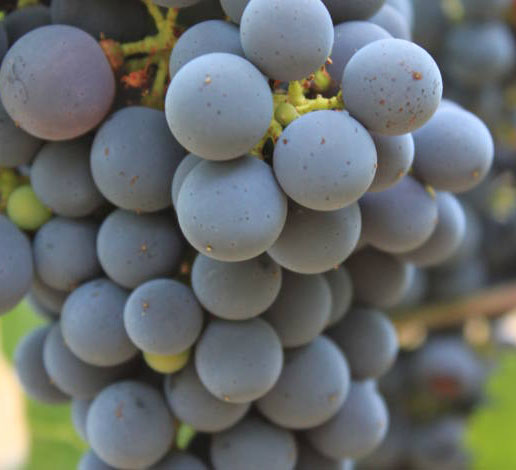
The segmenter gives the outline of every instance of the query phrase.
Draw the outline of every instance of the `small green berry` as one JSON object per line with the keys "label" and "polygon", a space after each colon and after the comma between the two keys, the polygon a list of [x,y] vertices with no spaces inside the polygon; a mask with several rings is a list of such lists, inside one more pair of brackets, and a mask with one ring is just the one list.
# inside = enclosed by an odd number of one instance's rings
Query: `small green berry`
{"label": "small green berry", "polygon": [[7,214],[11,221],[16,224],[20,229],[33,231],[40,227],[52,217],[52,213],[37,197],[30,185],[24,185],[17,188],[11,193],[7,202]]}

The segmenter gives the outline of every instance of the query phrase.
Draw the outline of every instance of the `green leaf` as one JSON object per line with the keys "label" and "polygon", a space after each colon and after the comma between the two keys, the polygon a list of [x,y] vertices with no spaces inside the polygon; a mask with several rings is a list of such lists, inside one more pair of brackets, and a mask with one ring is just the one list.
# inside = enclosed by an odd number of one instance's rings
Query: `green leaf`
{"label": "green leaf", "polygon": [[470,418],[466,435],[466,443],[473,457],[473,470],[499,469],[516,469],[516,428],[514,424],[516,420],[516,355],[512,352],[507,352],[500,357],[498,366],[489,380],[486,391],[488,400]]}

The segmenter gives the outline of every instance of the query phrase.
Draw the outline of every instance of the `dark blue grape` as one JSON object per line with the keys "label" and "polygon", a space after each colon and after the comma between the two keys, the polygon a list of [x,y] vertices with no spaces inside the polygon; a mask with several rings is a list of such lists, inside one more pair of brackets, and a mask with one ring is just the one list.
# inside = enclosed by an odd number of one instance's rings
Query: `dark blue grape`
{"label": "dark blue grape", "polygon": [[80,359],[89,364],[104,367],[120,364],[130,359],[136,355],[137,349],[128,336],[124,327],[124,307],[129,293],[111,281],[104,278],[85,283],[73,291],[68,297],[62,309],[61,322],[61,330],[66,343],[72,352]]}
{"label": "dark blue grape", "polygon": [[198,57],[190,61],[176,73],[167,91],[165,110],[169,126],[176,139],[189,151],[204,158],[212,160],[229,160],[240,156],[250,151],[260,140],[267,130],[273,114],[272,97],[268,83],[258,69],[245,59],[233,54],[215,52]]}
{"label": "dark blue grape", "polygon": [[441,75],[438,67],[433,58],[423,49],[412,42],[401,39],[385,39],[372,42],[365,46],[352,56],[344,71],[342,82],[343,97],[347,110],[367,128],[382,135],[399,135],[409,133],[420,127],[429,120],[439,106],[443,88]]}
{"label": "dark blue grape", "polygon": [[5,17],[3,23],[7,32],[9,44],[13,44],[21,37],[32,30],[42,26],[48,25],[51,23],[50,10],[46,5],[34,5],[13,11]]}
{"label": "dark blue grape", "polygon": [[379,308],[388,308],[393,307],[399,303],[409,289],[414,270],[413,266],[391,255],[372,248],[366,248],[354,254],[346,261],[346,266],[351,277],[354,291],[354,297],[357,302]]}
{"label": "dark blue grape", "polygon": [[411,35],[410,26],[406,18],[399,11],[389,4],[384,4],[376,14],[371,17],[369,21],[380,26],[388,32],[395,38],[407,40],[411,41]]}
{"label": "dark blue grape", "polygon": [[354,20],[364,20],[369,18],[383,6],[385,0],[348,0],[344,1],[340,0],[323,0],[323,2],[328,9],[330,13],[334,23],[339,23]]}
{"label": "dark blue grape", "polygon": [[240,24],[242,15],[246,6],[249,2],[249,0],[220,0],[222,8],[228,17],[235,23]]}
{"label": "dark blue grape", "polygon": [[88,441],[86,430],[86,425],[88,412],[92,402],[92,400],[77,399],[73,399],[71,406],[71,416],[73,425],[75,430],[82,439],[86,442]]}
{"label": "dark blue grape", "polygon": [[387,431],[389,420],[388,411],[382,398],[377,391],[373,381],[365,381],[363,382],[352,382],[349,395],[337,414],[327,422],[307,432],[308,439],[315,449],[327,457],[335,459],[351,458],[355,459],[364,457],[373,451],[383,440]]}
{"label": "dark blue grape", "polygon": [[264,395],[271,389],[278,379],[282,368],[283,358],[283,353],[280,340],[272,327],[266,322],[260,319],[252,319],[244,321],[234,322],[222,320],[214,320],[206,328],[197,345],[195,356],[196,369],[203,384],[213,395],[222,400],[232,403],[248,403]]}
{"label": "dark blue grape", "polygon": [[263,421],[257,418],[247,418],[229,430],[215,435],[212,440],[211,449],[211,459],[215,470],[293,470],[297,460],[297,446],[293,435],[288,431]]}
{"label": "dark blue grape", "polygon": [[47,285],[37,277],[34,277],[30,292],[30,294],[37,303],[50,312],[58,316],[60,315],[64,303],[68,295],[68,292],[57,290]]}
{"label": "dark blue grape", "polygon": [[21,339],[17,346],[14,357],[14,361],[17,374],[21,384],[26,394],[32,398],[43,403],[54,404],[62,403],[68,401],[69,397],[55,386],[46,371],[43,362],[43,347],[47,336],[51,327],[41,327],[29,333]]}
{"label": "dark blue grape", "polygon": [[153,109],[137,106],[131,106],[118,111],[107,120],[96,133],[91,152],[91,168],[95,183],[104,196],[118,207],[129,210],[152,212],[164,209],[171,205],[171,187],[173,175],[185,152],[169,131],[164,113]]}
{"label": "dark blue grape", "polygon": [[349,390],[350,380],[350,375],[346,359],[336,345],[325,336],[319,336],[308,345],[286,351],[285,356],[285,363],[281,374],[277,382],[271,390],[257,402],[258,409],[271,421],[280,426],[291,429],[306,429],[315,427],[327,421],[336,414],[346,399]]}
{"label": "dark blue grape", "polygon": [[468,111],[458,108],[446,107],[439,110],[429,122],[413,134],[417,157],[414,161],[414,169],[417,177],[437,189],[445,191],[463,192],[473,188],[485,178],[492,164],[494,156],[494,146],[493,139],[486,125],[477,117]]}
{"label": "dark blue grape", "polygon": [[399,136],[384,136],[372,133],[372,137],[376,147],[377,153],[378,169],[377,167],[374,179],[367,191],[376,192],[386,190],[399,182],[409,171],[413,163],[415,151],[414,141],[411,134],[406,134]]}
{"label": "dark blue grape", "polygon": [[0,101],[0,166],[10,168],[30,163],[43,143],[41,140],[27,133],[15,124],[4,108]]}
{"label": "dark blue grape", "polygon": [[150,470],[208,470],[208,467],[198,458],[192,454],[176,450],[172,450],[159,462],[151,467]]}
{"label": "dark blue grape", "polygon": [[131,369],[131,364],[123,364],[119,366],[111,367],[99,367],[88,364],[82,361],[73,354],[67,346],[62,335],[59,323],[56,323],[52,328],[47,336],[43,349],[43,360],[45,368],[54,385],[67,394],[75,398],[86,399],[91,399],[101,390],[109,384],[126,376]]}
{"label": "dark blue grape", "polygon": [[376,148],[370,135],[364,127],[347,113],[324,110],[305,114],[290,124],[282,133],[274,149],[274,171],[280,185],[287,195],[299,204],[310,209],[327,211],[338,210],[353,203],[363,195],[371,184],[375,175],[377,164]]}
{"label": "dark blue grape", "polygon": [[328,271],[324,275],[329,284],[332,300],[332,307],[328,326],[331,326],[337,323],[347,314],[353,298],[353,284],[349,272],[344,266],[340,266],[339,268]]}
{"label": "dark blue grape", "polygon": [[300,80],[307,77],[321,67],[326,61],[331,52],[334,36],[332,20],[324,4],[319,0],[251,0],[245,8],[240,23],[241,43],[246,56],[253,63],[269,78],[284,81]]}
{"label": "dark blue grape", "polygon": [[170,279],[155,279],[142,284],[132,292],[126,303],[123,315],[125,328],[133,343],[144,352],[161,355],[175,355],[185,351],[196,342],[201,332],[203,320],[203,313],[200,305],[191,289],[180,282]]}
{"label": "dark blue grape", "polygon": [[63,291],[71,291],[81,283],[101,274],[101,268],[96,253],[96,240],[98,228],[97,224],[87,219],[73,219],[61,217],[55,217],[41,227],[36,234],[33,244],[35,267],[38,277],[46,284],[55,289]]}
{"label": "dark blue grape", "polygon": [[183,243],[177,228],[169,214],[157,214],[139,215],[128,211],[118,210],[110,214],[104,221],[98,233],[97,246],[99,260],[105,272],[114,281],[125,288],[135,288],[144,282],[154,278],[166,276],[175,273],[181,258]]}
{"label": "dark blue grape", "polygon": [[354,308],[345,318],[332,329],[328,333],[342,350],[348,360],[353,378],[357,380],[364,380],[370,378],[377,378],[386,373],[395,361],[398,351],[398,341],[395,328],[389,318],[379,311],[362,308]]}
{"label": "dark blue grape", "polygon": [[182,34],[172,50],[170,58],[169,69],[171,80],[180,68],[193,59],[202,55],[215,52],[224,52],[234,54],[243,57],[244,55],[240,41],[239,31],[237,27],[228,22],[219,20],[209,20],[197,24],[188,29]]}
{"label": "dark blue grape", "polygon": [[281,266],[295,272],[307,274],[321,273],[329,270],[340,264],[352,253],[359,239],[361,228],[361,217],[359,205],[355,203],[347,207],[334,211],[314,211],[294,204],[290,206],[285,227],[276,241],[268,251],[269,255]]}
{"label": "dark blue grape", "polygon": [[76,28],[62,25],[50,25],[38,28],[22,36],[10,49],[3,61],[0,70],[0,86],[2,90],[2,102],[7,112],[20,127],[34,136],[48,140],[68,140],[84,134],[98,125],[110,109],[115,94],[115,80],[107,58],[98,44],[90,35]]}
{"label": "dark blue grape", "polygon": [[173,177],[172,184],[172,203],[175,208],[177,204],[178,195],[184,181],[192,169],[199,163],[203,161],[203,159],[193,154],[187,154],[183,159],[177,167]]}
{"label": "dark blue grape", "polygon": [[192,286],[197,297],[203,306],[211,313],[221,318],[231,320],[245,320],[256,316],[267,310],[273,303],[277,297],[282,283],[282,272],[280,267],[266,255],[251,259],[246,261],[229,263],[215,260],[199,253],[193,264],[191,278]]}
{"label": "dark blue grape", "polygon": [[343,73],[346,66],[353,55],[364,46],[374,41],[382,39],[387,39],[391,37],[389,33],[379,26],[367,21],[346,21],[336,25],[334,29],[334,42],[331,55],[332,63],[326,65],[327,70],[331,76],[334,83],[333,88],[340,88]]}
{"label": "dark blue grape", "polygon": [[231,403],[218,399],[207,390],[200,380],[196,371],[195,365],[191,363],[178,373],[167,376],[165,383],[165,396],[174,415],[183,422],[193,427],[196,431],[213,433],[222,431],[232,427],[246,415],[251,403]]}
{"label": "dark blue grape", "polygon": [[104,38],[112,39],[122,42],[135,41],[142,38],[151,32],[151,26],[152,22],[144,5],[136,0],[52,0],[51,7],[52,23],[57,24],[64,24],[74,26],[83,30],[90,34],[97,40]]}
{"label": "dark blue grape", "polygon": [[279,295],[264,315],[263,318],[271,324],[277,333],[284,348],[298,347],[309,343],[320,334],[327,325],[330,319],[332,304],[332,296],[328,281],[321,275],[304,275],[285,271]]}
{"label": "dark blue grape", "polygon": [[435,198],[418,182],[410,176],[405,176],[398,184],[384,191],[376,193],[367,193],[360,199],[360,209],[362,216],[362,235],[365,241],[380,250],[395,253],[410,251],[420,246],[429,239],[437,224],[438,218],[437,204]]}
{"label": "dark blue grape", "polygon": [[91,141],[89,137],[70,141],[47,143],[39,150],[31,167],[31,182],[35,193],[42,203],[58,215],[69,217],[81,217],[89,215],[101,206],[104,200],[93,180],[90,168],[90,155]]}
{"label": "dark blue grape", "polygon": [[9,219],[0,214],[0,240],[2,240],[0,247],[0,313],[6,312],[16,306],[28,292],[31,287],[33,279],[33,267],[32,252],[29,240]]}
{"label": "dark blue grape", "polygon": [[134,381],[122,381],[107,387],[95,398],[88,413],[87,424],[87,433],[92,450],[107,463],[115,467],[128,468],[146,468],[156,463],[166,454],[172,443],[175,432],[172,417],[161,394],[153,388],[143,383]]}
{"label": "dark blue grape", "polygon": [[104,462],[91,450],[90,450],[84,454],[79,462],[77,470],[116,470],[115,468],[109,465]]}
{"label": "dark blue grape", "polygon": [[229,162],[204,162],[194,167],[185,180],[180,190],[176,209],[178,214],[179,223],[186,238],[196,249],[205,255],[221,261],[242,261],[256,257],[268,249],[276,240],[284,227],[287,210],[287,200],[275,179],[271,168],[261,160],[250,156],[246,156]]}

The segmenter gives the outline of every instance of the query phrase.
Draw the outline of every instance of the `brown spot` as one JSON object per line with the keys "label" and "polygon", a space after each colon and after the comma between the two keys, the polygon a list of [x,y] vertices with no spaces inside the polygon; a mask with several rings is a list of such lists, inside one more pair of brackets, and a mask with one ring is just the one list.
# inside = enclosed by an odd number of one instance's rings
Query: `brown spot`
{"label": "brown spot", "polygon": [[333,61],[329,56],[326,61],[326,63],[330,65],[333,64]]}
{"label": "brown spot", "polygon": [[142,308],[145,313],[147,311],[149,307],[149,303],[147,301],[143,301],[142,304]]}
{"label": "brown spot", "polygon": [[480,176],[480,171],[478,170],[474,170],[472,174],[473,179],[477,180]]}
{"label": "brown spot", "polygon": [[123,417],[123,402],[121,402],[117,407],[115,410],[115,416],[120,419],[121,418]]}
{"label": "brown spot", "polygon": [[224,401],[228,402],[230,401],[230,397],[228,395],[224,395],[223,398]]}
{"label": "brown spot", "polygon": [[134,185],[137,181],[139,178],[139,176],[133,176],[130,181],[130,186],[134,186]]}
{"label": "brown spot", "polygon": [[334,392],[336,393],[333,393],[329,395],[328,396],[328,400],[331,404],[333,402],[338,398],[339,394],[340,393]]}
{"label": "brown spot", "polygon": [[323,136],[321,139],[321,145],[324,145],[326,142],[325,138]]}
{"label": "brown spot", "polygon": [[421,80],[423,77],[421,73],[416,71],[412,72],[412,78],[415,80]]}
{"label": "brown spot", "polygon": [[208,244],[205,248],[208,253],[212,252],[213,251],[213,247],[212,246]]}
{"label": "brown spot", "polygon": [[379,104],[383,106],[384,104],[385,106],[386,101],[383,99],[382,98],[379,102]]}
{"label": "brown spot", "polygon": [[108,147],[107,146],[104,150],[104,155],[107,156],[108,156],[110,152]]}
{"label": "brown spot", "polygon": [[148,251],[148,247],[146,243],[143,243],[140,247],[139,251],[142,253],[146,253]]}
{"label": "brown spot", "polygon": [[180,273],[184,275],[186,275],[190,273],[191,272],[191,268],[190,264],[186,261],[182,263],[180,267]]}
{"label": "brown spot", "polygon": [[207,85],[211,83],[212,81],[212,80],[210,75],[206,75],[204,82]]}
{"label": "brown spot", "polygon": [[282,141],[285,146],[288,142],[288,139],[283,139]]}

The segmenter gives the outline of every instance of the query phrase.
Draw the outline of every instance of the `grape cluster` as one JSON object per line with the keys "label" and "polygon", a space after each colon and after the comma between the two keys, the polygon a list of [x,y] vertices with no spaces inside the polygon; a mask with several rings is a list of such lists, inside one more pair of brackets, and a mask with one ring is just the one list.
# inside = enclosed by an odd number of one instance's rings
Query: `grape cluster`
{"label": "grape cluster", "polygon": [[[0,167],[13,174],[5,216],[0,214],[0,312],[10,311],[24,296],[50,323],[26,336],[18,346],[15,365],[28,396],[47,403],[72,402],[73,425],[90,446],[78,469],[233,470],[348,469],[372,453],[382,443],[389,425],[389,411],[376,383],[393,365],[399,350],[395,327],[384,311],[405,301],[419,268],[439,265],[454,255],[464,242],[467,215],[456,196],[482,182],[493,163],[494,143],[484,122],[455,103],[442,101],[443,83],[439,68],[430,54],[411,40],[412,11],[410,1],[355,0],[143,0],[53,0],[50,8],[28,7],[6,15],[6,52],[0,68]],[[140,96],[129,93],[141,85],[148,86]],[[196,435],[187,442],[182,437],[188,431]]]}

